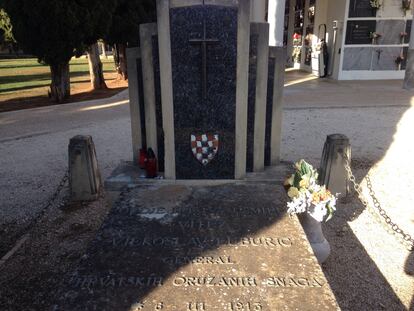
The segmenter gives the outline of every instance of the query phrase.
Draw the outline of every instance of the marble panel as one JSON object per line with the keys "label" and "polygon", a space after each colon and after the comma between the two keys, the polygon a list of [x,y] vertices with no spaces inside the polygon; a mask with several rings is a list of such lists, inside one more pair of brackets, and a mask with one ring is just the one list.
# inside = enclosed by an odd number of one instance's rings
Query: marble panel
{"label": "marble panel", "polygon": [[395,62],[396,58],[400,55],[401,51],[401,48],[397,47],[378,47],[373,49],[372,71],[373,70],[396,70],[397,66]]}
{"label": "marble panel", "polygon": [[382,35],[378,40],[378,44],[400,44],[401,42],[401,36],[400,34],[405,31],[405,21],[403,20],[378,20],[377,23],[376,28],[376,32],[381,34]]}
{"label": "marble panel", "polygon": [[344,49],[343,67],[341,68],[345,71],[354,70],[370,70],[371,66],[372,57],[373,49],[372,47],[348,47]]}

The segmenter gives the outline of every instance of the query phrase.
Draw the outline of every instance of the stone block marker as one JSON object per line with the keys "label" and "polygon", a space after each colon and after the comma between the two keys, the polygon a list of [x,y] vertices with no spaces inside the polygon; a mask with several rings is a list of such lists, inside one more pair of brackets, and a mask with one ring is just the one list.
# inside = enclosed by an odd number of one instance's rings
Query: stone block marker
{"label": "stone block marker", "polygon": [[342,134],[332,134],[327,136],[327,139],[324,146],[321,160],[320,169],[319,180],[321,184],[325,184],[327,187],[333,194],[340,193],[339,197],[344,197],[348,195],[349,191],[349,182],[346,169],[346,158],[348,158],[351,163],[351,147],[348,138]]}
{"label": "stone block marker", "polygon": [[90,201],[95,200],[98,198],[101,186],[101,180],[96,156],[95,147],[91,136],[78,135],[70,139],[69,148],[69,176],[70,196],[72,201]]}

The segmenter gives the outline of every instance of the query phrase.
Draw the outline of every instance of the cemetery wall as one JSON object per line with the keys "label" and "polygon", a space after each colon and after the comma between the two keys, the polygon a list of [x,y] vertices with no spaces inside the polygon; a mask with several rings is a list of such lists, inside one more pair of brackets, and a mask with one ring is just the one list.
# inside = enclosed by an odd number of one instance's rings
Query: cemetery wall
{"label": "cemetery wall", "polygon": [[[383,79],[402,79],[404,75],[412,20],[412,10],[403,10],[401,0],[380,0],[380,9],[372,9],[369,0],[337,0],[333,1],[321,0],[296,0],[303,7],[305,11],[295,17],[295,25],[302,25],[303,29],[295,27],[295,32],[301,31],[302,40],[298,42],[302,44],[301,59],[295,63],[299,68],[318,74],[317,46],[323,35],[319,30],[319,25],[326,24],[327,28],[326,36],[330,59],[329,63],[330,67],[329,72],[332,78],[342,80]],[[307,54],[306,45],[310,30],[312,45],[312,64],[307,63]],[[338,29],[334,30],[334,21],[337,21]],[[289,49],[292,39],[288,38],[287,44]],[[313,8],[314,15],[310,14]],[[286,21],[285,26],[290,24]]]}

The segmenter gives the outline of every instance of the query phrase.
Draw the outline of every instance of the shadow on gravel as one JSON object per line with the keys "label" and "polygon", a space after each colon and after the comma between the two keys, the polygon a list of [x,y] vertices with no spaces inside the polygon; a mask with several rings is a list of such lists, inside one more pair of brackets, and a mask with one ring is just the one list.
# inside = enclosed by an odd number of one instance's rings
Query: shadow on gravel
{"label": "shadow on gravel", "polygon": [[[337,211],[334,218],[328,222],[324,228],[327,236],[332,248],[332,253],[326,262],[322,265],[324,272],[342,310],[406,310],[406,308],[375,263],[371,258],[348,223],[358,218],[365,208],[353,190],[347,198],[340,200]],[[354,173],[358,172],[357,180],[360,181],[366,176],[371,168],[377,161],[368,161],[353,159],[352,166]]]}
{"label": "shadow on gravel", "polygon": [[[414,251],[410,253],[406,261],[405,266],[405,273],[413,277],[414,279]],[[413,295],[410,306],[409,311],[414,311],[414,293]]]}
{"label": "shadow on gravel", "polygon": [[359,216],[364,209],[358,198],[353,196],[345,202],[340,202],[335,216],[324,228],[327,236],[332,248],[331,254],[327,261],[322,265],[324,273],[336,297],[341,310],[345,311],[362,310],[407,310],[377,266],[353,232],[348,223]]}

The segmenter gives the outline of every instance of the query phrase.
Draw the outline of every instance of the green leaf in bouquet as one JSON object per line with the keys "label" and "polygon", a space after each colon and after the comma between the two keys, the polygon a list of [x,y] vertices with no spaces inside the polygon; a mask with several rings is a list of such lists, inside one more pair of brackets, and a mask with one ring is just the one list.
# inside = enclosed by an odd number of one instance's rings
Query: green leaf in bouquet
{"label": "green leaf in bouquet", "polygon": [[300,182],[302,178],[300,172],[296,172],[294,176],[294,179],[293,186],[299,189],[300,187]]}
{"label": "green leaf in bouquet", "polygon": [[328,212],[328,216],[325,221],[326,222],[330,220],[333,216],[334,212],[333,208],[329,205],[331,204],[327,204],[326,207]]}
{"label": "green leaf in bouquet", "polygon": [[308,172],[308,168],[306,164],[307,164],[303,159],[301,162],[301,174],[304,175]]}

